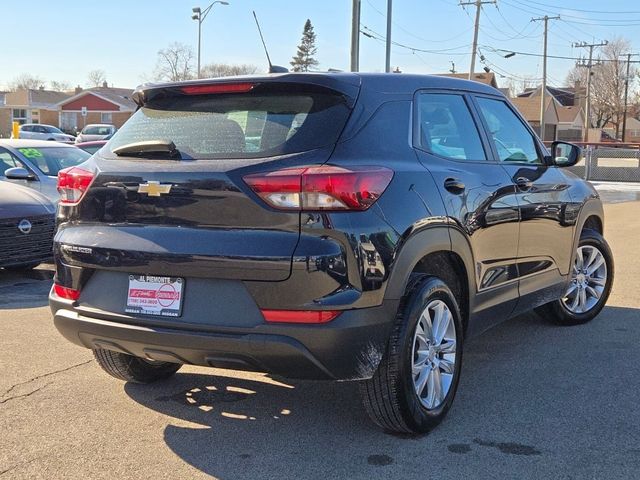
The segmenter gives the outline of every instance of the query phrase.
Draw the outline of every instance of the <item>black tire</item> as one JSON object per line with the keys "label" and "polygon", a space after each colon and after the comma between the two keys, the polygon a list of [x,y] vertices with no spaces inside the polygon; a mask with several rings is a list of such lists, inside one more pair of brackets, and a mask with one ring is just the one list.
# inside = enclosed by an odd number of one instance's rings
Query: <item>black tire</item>
{"label": "black tire", "polygon": [[[427,433],[442,421],[452,404],[459,383],[462,357],[463,335],[462,319],[456,299],[446,284],[439,278],[428,276],[412,277],[399,309],[385,355],[373,377],[360,383],[360,389],[366,411],[374,422],[386,431],[402,433]],[[442,300],[452,313],[456,335],[456,347],[454,373],[448,392],[439,406],[431,410],[427,409],[420,400],[414,386],[412,372],[414,334],[421,314],[433,300]]]}
{"label": "black tire", "polygon": [[613,282],[614,276],[614,266],[613,257],[609,246],[601,234],[594,230],[586,229],[582,232],[578,247],[587,246],[592,246],[597,248],[602,254],[605,260],[607,272],[607,276],[604,290],[597,302],[593,307],[586,312],[582,313],[574,313],[567,309],[561,298],[537,308],[536,311],[539,315],[553,323],[564,326],[577,325],[587,323],[597,316],[604,307],[609,296]]}
{"label": "black tire", "polygon": [[124,381],[144,384],[167,378],[177,372],[182,365],[180,364],[165,362],[153,362],[134,356],[104,349],[93,349],[93,353],[96,360],[103,370],[113,377]]}
{"label": "black tire", "polygon": [[24,272],[32,270],[41,264],[40,263],[40,262],[36,263],[33,263],[21,265],[17,265],[4,267],[5,270],[12,272]]}

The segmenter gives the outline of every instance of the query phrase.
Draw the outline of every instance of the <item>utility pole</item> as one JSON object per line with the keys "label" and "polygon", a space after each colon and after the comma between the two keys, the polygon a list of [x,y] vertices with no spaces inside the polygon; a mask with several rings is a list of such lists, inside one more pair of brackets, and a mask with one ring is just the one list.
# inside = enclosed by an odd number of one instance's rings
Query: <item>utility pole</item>
{"label": "utility pole", "polygon": [[590,97],[591,91],[591,81],[593,62],[593,52],[594,48],[608,45],[608,41],[604,41],[596,44],[588,44],[585,42],[574,43],[573,47],[589,48],[589,59],[587,64],[578,64],[578,66],[585,67],[588,69],[588,75],[587,84],[585,116],[586,116],[586,124],[583,139],[584,143],[588,141],[588,131],[591,125],[591,101]]}
{"label": "utility pole", "polygon": [[353,72],[359,71],[359,44],[360,34],[361,0],[353,0],[352,7],[352,21],[351,44],[350,70]]}
{"label": "utility pole", "polygon": [[387,0],[387,17],[386,40],[386,55],[385,72],[391,72],[391,37],[392,15],[392,0]]}
{"label": "utility pole", "polygon": [[544,142],[545,138],[545,114],[546,100],[547,78],[547,47],[548,25],[548,20],[557,20],[561,18],[559,16],[550,17],[546,15],[544,17],[536,18],[532,18],[532,22],[543,21],[544,23],[544,34],[543,57],[543,72],[541,96],[540,117],[540,137]]}
{"label": "utility pole", "polygon": [[630,72],[631,56],[637,56],[640,54],[636,54],[626,53],[627,60],[625,81],[624,102],[623,117],[622,138],[622,142],[626,142],[626,124],[628,109],[628,90],[629,86]]}
{"label": "utility pole", "polygon": [[472,49],[470,69],[468,79],[472,81],[474,72],[475,66],[478,38],[480,15],[482,5],[487,4],[496,4],[498,0],[473,0],[475,1],[461,2],[458,5],[463,7],[473,5],[476,7],[475,23]]}

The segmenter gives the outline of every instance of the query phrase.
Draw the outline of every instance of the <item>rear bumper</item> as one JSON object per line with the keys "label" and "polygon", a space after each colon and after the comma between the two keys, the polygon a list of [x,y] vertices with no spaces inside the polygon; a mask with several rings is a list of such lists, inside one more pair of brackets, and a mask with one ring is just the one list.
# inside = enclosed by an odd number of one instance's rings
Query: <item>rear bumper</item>
{"label": "rear bumper", "polygon": [[50,300],[55,326],[66,339],[84,348],[104,348],[155,360],[249,371],[258,371],[295,379],[354,380],[371,378],[385,351],[397,305],[394,301],[378,307],[345,311],[331,323],[320,325],[261,324],[250,328],[234,328],[209,326],[196,329],[190,324],[187,329],[175,320],[158,324],[136,322],[135,318],[107,318],[103,315],[90,315],[85,311],[79,312],[72,302],[63,300],[52,294]]}

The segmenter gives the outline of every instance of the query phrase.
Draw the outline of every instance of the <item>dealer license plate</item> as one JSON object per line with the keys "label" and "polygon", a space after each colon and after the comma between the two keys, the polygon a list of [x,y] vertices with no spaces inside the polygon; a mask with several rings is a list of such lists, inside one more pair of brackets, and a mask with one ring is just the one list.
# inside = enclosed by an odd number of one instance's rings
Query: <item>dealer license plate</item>
{"label": "dealer license plate", "polygon": [[125,311],[129,313],[148,315],[175,317],[179,317],[181,314],[184,285],[184,279],[176,277],[155,276],[149,275],[130,275],[126,306]]}

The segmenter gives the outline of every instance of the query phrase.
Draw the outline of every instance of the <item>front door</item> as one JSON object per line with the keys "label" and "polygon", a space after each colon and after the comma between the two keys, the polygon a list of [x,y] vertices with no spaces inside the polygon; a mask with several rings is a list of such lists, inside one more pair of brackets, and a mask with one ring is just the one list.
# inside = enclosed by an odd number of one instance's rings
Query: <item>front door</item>
{"label": "front door", "polygon": [[481,132],[479,119],[470,107],[472,100],[466,94],[426,90],[418,93],[416,103],[417,114],[415,143],[420,160],[432,174],[441,194],[447,214],[455,226],[452,233],[452,241],[456,241],[454,237],[465,238],[469,243],[474,257],[475,271],[468,274],[474,274],[476,289],[471,310],[474,320],[469,326],[473,333],[483,330],[502,320],[511,314],[517,302],[517,268],[519,216],[514,184],[506,171],[493,158],[488,139]]}
{"label": "front door", "polygon": [[568,274],[571,260],[573,237],[573,227],[571,201],[568,182],[557,168],[546,164],[541,146],[527,125],[512,109],[506,101],[500,99],[478,96],[476,101],[491,138],[494,154],[516,187],[521,220],[518,250],[518,269],[520,280],[520,295],[524,298],[517,310],[527,310],[527,295],[537,303],[543,303],[545,294],[551,299],[556,299],[558,294],[562,294],[564,280],[563,276]]}

